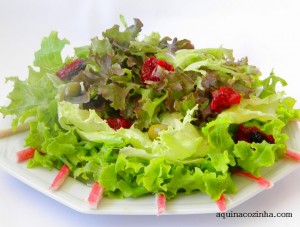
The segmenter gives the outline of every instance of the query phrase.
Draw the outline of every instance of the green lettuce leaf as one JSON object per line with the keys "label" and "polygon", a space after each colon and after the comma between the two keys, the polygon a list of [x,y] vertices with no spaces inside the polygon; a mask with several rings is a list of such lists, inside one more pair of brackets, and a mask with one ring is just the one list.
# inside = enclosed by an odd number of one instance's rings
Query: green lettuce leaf
{"label": "green lettuce leaf", "polygon": [[287,84],[287,83],[284,79],[279,77],[275,75],[273,71],[272,71],[270,75],[260,83],[262,83],[262,91],[259,95],[260,98],[264,98],[270,95],[277,93],[276,88],[276,87],[279,82],[282,86],[286,86]]}
{"label": "green lettuce leaf", "polygon": [[29,71],[27,79],[23,81],[16,77],[8,77],[7,80],[14,82],[14,89],[9,93],[8,97],[11,101],[9,105],[5,107],[1,107],[0,111],[4,116],[13,114],[14,118],[12,125],[14,127],[25,122],[28,119],[36,116],[39,110],[46,110],[51,102],[57,94],[57,88],[55,83],[57,80],[53,79],[53,74],[64,65],[61,56],[61,51],[68,42],[66,39],[60,40],[57,36],[57,32],[51,32],[50,35],[42,40],[41,47],[35,54],[34,66],[38,68],[37,72],[31,67],[29,67]]}
{"label": "green lettuce leaf", "polygon": [[116,146],[122,146],[127,143],[125,143],[121,136],[117,135],[115,131],[108,125],[106,121],[99,117],[95,110],[88,110],[80,109],[78,104],[74,104],[64,101],[60,101],[58,108],[58,120],[62,128],[68,130],[72,129],[76,130],[78,134],[82,139],[94,142],[101,143],[109,143]]}
{"label": "green lettuce leaf", "polygon": [[135,122],[136,126],[139,128],[148,128],[152,124],[159,123],[159,116],[158,116],[161,110],[164,103],[163,102],[167,97],[167,93],[159,97],[160,96],[155,95],[153,91],[146,89],[139,89],[139,91],[142,96],[139,102],[141,106],[140,109],[137,109],[136,112],[138,118]]}
{"label": "green lettuce leaf", "polygon": [[219,114],[216,120],[212,121],[205,126],[202,130],[206,132],[208,128],[214,125],[219,124],[219,122],[227,122],[233,124],[233,123],[238,124],[244,123],[253,120],[257,120],[263,122],[269,121],[270,120],[274,120],[278,118],[276,111],[279,104],[281,100],[283,93],[278,93],[266,97],[266,98],[261,99],[253,95],[248,99],[242,99],[238,105],[232,105],[230,108],[223,111]]}
{"label": "green lettuce leaf", "polygon": [[92,132],[104,132],[109,134],[113,134],[116,132],[111,128],[110,128],[106,121],[99,117],[95,110],[85,110],[80,108],[78,104],[73,104],[69,102],[65,101],[60,101],[58,105],[58,120],[60,124],[64,129],[68,130],[73,128],[74,129],[78,129],[83,131]]}
{"label": "green lettuce leaf", "polygon": [[[192,116],[197,107],[196,107],[189,111],[182,121],[173,117],[177,115],[165,115],[161,122],[164,124],[169,121],[169,126],[168,130],[161,131],[157,139],[153,141],[153,146],[152,153],[166,158],[166,159],[175,161],[178,160],[182,160],[190,158],[200,157],[204,157],[206,154],[206,143],[201,134],[196,128],[196,127],[191,124]],[[168,119],[172,117],[174,119]]]}
{"label": "green lettuce leaf", "polygon": [[259,177],[261,173],[260,172],[262,167],[268,167],[274,165],[276,158],[276,156],[274,150],[274,146],[276,146],[277,145],[268,144],[268,143],[264,141],[261,143],[254,143],[250,144],[243,141],[238,142],[235,147],[233,152],[237,158],[237,162],[240,167],[246,171],[249,172],[255,176]]}
{"label": "green lettuce leaf", "polygon": [[66,44],[69,44],[69,41],[65,39],[61,40],[58,37],[58,33],[54,31],[52,31],[49,36],[42,39],[41,45],[41,49],[35,52],[35,59],[33,63],[34,65],[35,66],[39,68],[39,72],[42,74],[48,73],[53,74],[57,72],[62,66],[64,62],[62,58],[61,53]]}
{"label": "green lettuce leaf", "polygon": [[232,180],[229,174],[217,175],[216,173],[204,172],[198,167],[191,167],[189,170],[188,166],[181,164],[171,164],[167,162],[161,157],[147,161],[140,159],[127,157],[122,154],[118,156],[116,164],[111,164],[101,170],[99,177],[99,181],[105,189],[105,194],[109,197],[113,198],[136,197],[146,194],[164,192],[168,200],[174,197],[179,193],[183,193],[190,194],[197,190],[207,194],[214,200],[218,200],[222,193],[235,193],[236,189]]}

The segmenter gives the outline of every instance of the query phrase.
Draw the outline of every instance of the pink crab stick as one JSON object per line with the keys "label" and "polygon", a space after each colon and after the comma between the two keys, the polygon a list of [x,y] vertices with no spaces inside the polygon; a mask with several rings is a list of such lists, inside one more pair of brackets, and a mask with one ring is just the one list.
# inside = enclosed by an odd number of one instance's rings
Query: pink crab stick
{"label": "pink crab stick", "polygon": [[294,160],[298,162],[300,162],[300,153],[291,149],[287,149],[286,152],[286,157],[287,157]]}
{"label": "pink crab stick", "polygon": [[68,176],[70,171],[69,167],[68,167],[65,163],[59,171],[52,183],[50,187],[50,190],[54,191],[58,190],[65,181],[66,180]]}
{"label": "pink crab stick", "polygon": [[221,194],[220,198],[216,201],[216,205],[217,205],[221,213],[222,212],[226,212],[227,210],[226,206],[226,202],[224,194]]}
{"label": "pink crab stick", "polygon": [[242,175],[256,182],[261,186],[265,188],[269,188],[272,187],[273,184],[269,181],[266,179],[262,177],[257,177],[253,175],[250,173],[240,170],[235,170],[233,173],[235,174]]}
{"label": "pink crab stick", "polygon": [[94,182],[88,198],[88,203],[91,209],[97,209],[99,201],[102,199],[104,189],[98,182]]}
{"label": "pink crab stick", "polygon": [[165,211],[166,207],[166,199],[165,194],[161,193],[160,192],[157,196],[157,216],[158,216],[162,215]]}
{"label": "pink crab stick", "polygon": [[17,158],[17,162],[19,163],[27,160],[33,158],[35,150],[36,149],[34,149],[30,147],[28,148],[27,148],[23,150],[17,152],[16,154]]}

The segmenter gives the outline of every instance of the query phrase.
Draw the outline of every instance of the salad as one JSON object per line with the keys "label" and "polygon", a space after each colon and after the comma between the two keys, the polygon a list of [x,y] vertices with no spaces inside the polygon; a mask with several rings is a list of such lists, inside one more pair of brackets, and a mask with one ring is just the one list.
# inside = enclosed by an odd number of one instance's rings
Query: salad
{"label": "salad", "polygon": [[116,198],[138,197],[151,194],[157,195],[159,213],[163,212],[167,200],[173,199],[179,194],[204,193],[217,203],[221,210],[225,209],[225,194],[238,193],[231,175],[236,174],[243,174],[268,188],[269,182],[261,176],[261,169],[274,165],[277,160],[286,156],[300,158],[287,149],[286,142],[288,136],[282,131],[289,121],[300,117],[300,110],[294,108],[296,101],[293,97],[286,97],[284,91],[278,91],[278,87],[286,86],[287,82],[272,72],[264,79],[257,67],[249,64],[247,57],[235,61],[232,49],[220,48],[196,49],[190,40],[164,37],[155,31],[143,38],[139,37],[143,24],[139,19],[134,19],[134,24],[129,27],[122,16],[123,29],[118,24],[103,32],[101,37],[94,37],[89,45],[74,48],[74,54],[63,59],[62,52],[65,46],[69,44],[68,39],[60,39],[57,32],[53,31],[42,40],[41,47],[35,54],[33,65],[29,67],[27,80],[21,80],[17,77],[8,77],[7,80],[13,82],[14,86],[8,97],[11,101],[7,106],[1,106],[0,111],[4,116],[13,115],[12,129],[17,131],[28,129],[28,134],[25,140],[26,148],[18,153],[18,161],[28,160],[27,164],[28,168],[41,167],[60,170],[49,189],[57,190],[66,178],[70,176],[93,186],[88,200],[92,207],[96,208],[101,196]]}

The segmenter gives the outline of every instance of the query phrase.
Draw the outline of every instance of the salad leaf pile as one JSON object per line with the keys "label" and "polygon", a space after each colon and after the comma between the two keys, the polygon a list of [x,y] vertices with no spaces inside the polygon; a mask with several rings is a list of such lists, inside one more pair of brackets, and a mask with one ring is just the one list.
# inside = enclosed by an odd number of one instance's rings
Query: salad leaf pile
{"label": "salad leaf pile", "polygon": [[[41,48],[35,54],[35,59],[26,80],[21,80],[17,77],[8,77],[6,80],[14,82],[14,88],[7,97],[11,100],[9,105],[1,107],[0,111],[4,116],[13,114],[12,128],[29,121],[30,128],[25,144],[35,149],[34,157],[28,161],[28,167],[60,168],[65,164],[70,168],[73,177],[90,182],[96,181],[104,187],[104,195],[113,198],[137,197],[148,194],[164,193],[169,200],[179,193],[190,193],[197,191],[208,194],[215,201],[224,193],[236,193],[236,188],[231,176],[234,169],[241,169],[259,177],[263,168],[271,166],[279,159],[285,155],[287,135],[281,132],[290,119],[300,118],[300,110],[294,109],[295,99],[285,96],[283,92],[276,89],[278,84],[283,86],[287,85],[286,81],[272,73],[263,80],[261,73],[257,67],[249,65],[246,57],[238,61],[234,59],[232,50],[221,47],[217,48],[195,49],[190,40],[162,37],[156,31],[142,38],[139,37],[143,24],[139,19],[134,19],[134,24],[129,26],[123,21],[124,29],[117,25],[103,32],[101,37],[94,37],[89,45],[74,48],[74,55],[62,58],[62,51],[69,41],[58,37],[57,31],[42,39]],[[245,135],[237,137],[241,124],[249,134],[247,139],[243,139]],[[121,125],[115,128],[108,124],[111,119],[116,119]],[[211,105],[214,101],[223,108],[215,110]],[[227,95],[228,91],[235,95],[235,102],[230,102],[232,96]],[[151,136],[150,127],[154,127],[155,136]],[[126,121],[126,127],[121,123]],[[220,98],[215,101],[215,96]]]}

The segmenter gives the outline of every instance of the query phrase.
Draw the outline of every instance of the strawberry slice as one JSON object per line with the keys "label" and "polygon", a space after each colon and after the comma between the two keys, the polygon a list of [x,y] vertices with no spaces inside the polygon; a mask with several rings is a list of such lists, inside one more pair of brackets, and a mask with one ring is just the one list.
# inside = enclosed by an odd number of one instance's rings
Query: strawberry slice
{"label": "strawberry slice", "polygon": [[227,210],[226,206],[226,202],[224,194],[221,194],[220,198],[216,201],[216,205],[217,205],[221,213],[222,212],[226,212]]}
{"label": "strawberry slice", "polygon": [[271,183],[273,182],[271,182],[266,179],[262,177],[257,177],[253,175],[250,173],[240,170],[235,170],[233,173],[235,174],[242,175],[256,182],[261,186],[267,189],[267,188],[271,188],[273,184]]}
{"label": "strawberry slice", "polygon": [[65,163],[59,171],[52,183],[50,187],[50,190],[54,191],[58,190],[67,178],[69,174],[70,170],[68,166]]}
{"label": "strawberry slice", "polygon": [[101,199],[103,195],[104,188],[97,182],[94,182],[88,198],[88,202],[91,209],[97,209],[98,204]]}
{"label": "strawberry slice", "polygon": [[157,216],[158,216],[162,215],[165,211],[166,207],[166,199],[165,194],[161,193],[160,192],[157,196]]}
{"label": "strawberry slice", "polygon": [[286,152],[286,157],[287,157],[294,160],[295,161],[300,162],[300,153],[291,149],[287,149]]}
{"label": "strawberry slice", "polygon": [[17,162],[19,163],[27,160],[33,158],[35,150],[36,149],[34,149],[30,147],[28,148],[27,148],[23,150],[19,151],[16,153],[17,157]]}

